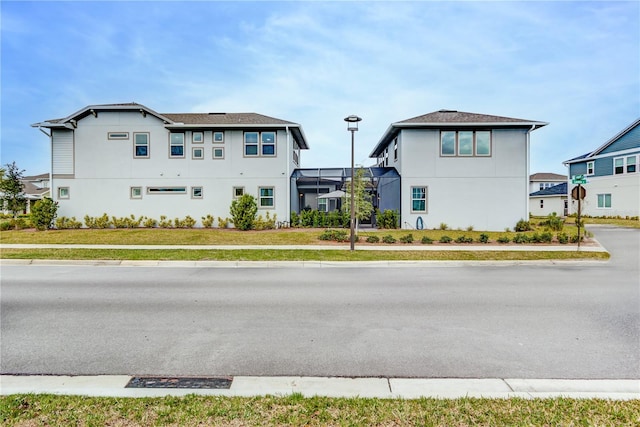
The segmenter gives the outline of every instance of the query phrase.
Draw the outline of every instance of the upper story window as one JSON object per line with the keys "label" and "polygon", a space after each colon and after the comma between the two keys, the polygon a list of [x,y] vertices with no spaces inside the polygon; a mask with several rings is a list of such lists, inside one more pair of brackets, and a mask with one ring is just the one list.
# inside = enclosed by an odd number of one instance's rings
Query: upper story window
{"label": "upper story window", "polygon": [[394,140],[394,161],[397,161],[398,159],[398,140],[396,137]]}
{"label": "upper story window", "polygon": [[224,132],[213,132],[213,143],[224,143]]}
{"label": "upper story window", "polygon": [[617,158],[615,159],[614,160],[614,173],[616,174],[620,174],[624,173],[624,158]]}
{"label": "upper story window", "polygon": [[637,171],[637,160],[636,156],[630,156],[626,158],[626,172],[629,173],[633,173]]}
{"label": "upper story window", "polygon": [[275,156],[276,152],[276,137],[275,132],[261,132],[261,152],[263,156]]}
{"label": "upper story window", "polygon": [[111,140],[128,140],[129,138],[129,133],[127,132],[108,132],[108,139]]}
{"label": "upper story window", "polygon": [[244,155],[248,157],[255,157],[259,156],[272,157],[276,155],[276,132],[244,132]]}
{"label": "upper story window", "polygon": [[441,131],[440,154],[444,157],[453,157],[457,156],[462,157],[487,157],[491,156],[491,131]]}
{"label": "upper story window", "polygon": [[245,132],[244,137],[244,152],[245,156],[258,156],[258,142],[259,132]]}
{"label": "upper story window", "polygon": [[192,135],[192,143],[203,143],[204,139],[204,133],[202,132],[193,132]]}
{"label": "upper story window", "polygon": [[149,158],[149,133],[133,133],[134,143],[134,158]]}
{"label": "upper story window", "polygon": [[632,155],[633,156],[620,157],[614,159],[614,174],[633,173],[638,172],[638,156]]}
{"label": "upper story window", "polygon": [[587,165],[587,175],[593,175],[594,173],[594,161],[589,161],[591,162],[587,162],[586,167]]}
{"label": "upper story window", "polygon": [[170,157],[184,157],[184,133],[170,133]]}

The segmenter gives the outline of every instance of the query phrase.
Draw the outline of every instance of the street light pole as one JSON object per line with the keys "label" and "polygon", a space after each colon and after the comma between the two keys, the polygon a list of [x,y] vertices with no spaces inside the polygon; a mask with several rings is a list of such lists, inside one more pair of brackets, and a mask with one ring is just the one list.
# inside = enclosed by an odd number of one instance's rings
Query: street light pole
{"label": "street light pole", "polygon": [[354,134],[358,129],[358,122],[362,120],[361,118],[355,115],[350,115],[344,119],[348,125],[347,129],[351,132],[351,176],[350,193],[351,197],[350,204],[350,250],[354,252],[355,246],[355,198],[354,189],[355,191],[354,182],[355,177],[354,170]]}

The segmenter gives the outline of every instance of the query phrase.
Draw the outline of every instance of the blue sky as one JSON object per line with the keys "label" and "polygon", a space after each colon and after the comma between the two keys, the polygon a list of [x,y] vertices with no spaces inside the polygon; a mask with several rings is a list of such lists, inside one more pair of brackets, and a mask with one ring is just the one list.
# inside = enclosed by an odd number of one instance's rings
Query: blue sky
{"label": "blue sky", "polygon": [[367,157],[389,124],[444,108],[548,122],[548,126],[532,133],[531,172],[567,173],[561,162],[595,149],[640,117],[640,1],[572,2],[348,2],[334,1],[302,2],[21,2],[1,1],[1,164],[14,161],[29,174],[49,172],[49,139],[29,124],[68,115],[90,104],[139,102],[160,113],[197,112],[255,112],[302,124],[311,148],[302,154],[302,167],[348,166],[350,162],[350,135],[342,118],[354,113],[363,118],[356,136],[356,163],[370,165],[374,161]]}

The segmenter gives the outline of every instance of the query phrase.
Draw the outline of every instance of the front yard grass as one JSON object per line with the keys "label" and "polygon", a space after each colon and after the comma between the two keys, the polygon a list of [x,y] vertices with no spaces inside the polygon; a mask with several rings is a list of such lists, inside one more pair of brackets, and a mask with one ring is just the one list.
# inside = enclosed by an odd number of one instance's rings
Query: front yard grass
{"label": "front yard grass", "polygon": [[293,426],[393,426],[416,425],[443,426],[520,426],[559,425],[636,426],[640,424],[640,400],[622,401],[595,399],[523,399],[519,398],[501,399],[464,398],[458,399],[439,399],[425,398],[416,400],[312,397],[307,399],[298,393],[283,397],[208,397],[191,395],[183,397],[141,398],[122,398],[43,395],[12,395],[0,397],[0,422],[5,426],[28,426],[35,425],[58,426],[82,425],[143,426],[195,426],[208,425],[243,426],[282,425]]}

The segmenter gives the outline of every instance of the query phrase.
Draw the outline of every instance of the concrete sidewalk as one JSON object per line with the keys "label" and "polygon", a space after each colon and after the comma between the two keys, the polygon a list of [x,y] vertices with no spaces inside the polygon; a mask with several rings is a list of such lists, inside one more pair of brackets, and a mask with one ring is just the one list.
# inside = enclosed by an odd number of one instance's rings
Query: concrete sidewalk
{"label": "concrete sidewalk", "polygon": [[230,388],[220,389],[186,388],[132,388],[126,387],[133,377],[125,375],[76,376],[0,375],[0,395],[25,394],[25,393],[122,397],[142,397],[183,396],[189,394],[225,396],[240,396],[287,395],[297,392],[305,396],[388,398],[414,399],[423,397],[452,399],[466,397],[507,398],[513,397],[528,398],[551,398],[558,397],[624,400],[640,399],[640,380],[581,380],[559,379],[460,379],[376,378],[308,377],[261,377],[243,376],[231,377]]}

